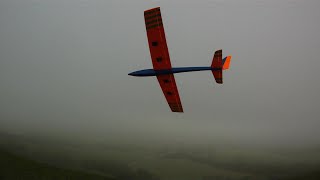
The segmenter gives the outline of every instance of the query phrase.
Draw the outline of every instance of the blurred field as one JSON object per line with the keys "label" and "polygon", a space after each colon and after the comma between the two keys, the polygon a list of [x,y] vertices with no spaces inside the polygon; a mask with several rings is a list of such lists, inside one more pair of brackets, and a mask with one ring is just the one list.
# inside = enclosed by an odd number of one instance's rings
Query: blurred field
{"label": "blurred field", "polygon": [[5,151],[0,150],[0,179],[3,180],[8,179],[6,180],[25,179],[40,180],[44,179],[49,180],[63,179],[74,180],[85,180],[89,179],[96,180],[114,180],[115,178],[103,176],[95,174],[71,170],[68,170],[47,165],[43,163],[39,163],[29,159],[20,157],[12,154]]}
{"label": "blurred field", "polygon": [[[45,137],[32,137],[16,136],[5,134],[0,134],[0,148],[6,150],[1,152],[0,156],[2,171],[0,177],[8,177],[19,174],[20,175],[15,177],[36,177],[39,179],[63,179],[70,177],[69,179],[116,179],[123,180],[128,179],[171,180],[182,179],[187,180],[191,179],[210,180],[220,179],[225,180],[266,180],[283,179],[287,180],[308,179],[319,179],[320,159],[320,150],[318,147],[298,148],[282,148],[232,145],[220,144],[187,144],[155,142],[140,142],[133,143],[130,141],[105,141],[97,142],[81,140],[76,140],[72,141],[64,139]],[[16,154],[25,158],[19,158],[10,154]],[[66,170],[59,168],[72,169]]]}

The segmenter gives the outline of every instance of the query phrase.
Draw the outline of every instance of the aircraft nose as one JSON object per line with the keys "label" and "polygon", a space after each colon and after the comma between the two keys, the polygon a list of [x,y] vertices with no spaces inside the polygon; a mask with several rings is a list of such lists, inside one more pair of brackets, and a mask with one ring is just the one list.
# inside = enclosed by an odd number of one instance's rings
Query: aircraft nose
{"label": "aircraft nose", "polygon": [[132,72],[127,75],[134,76],[134,72]]}

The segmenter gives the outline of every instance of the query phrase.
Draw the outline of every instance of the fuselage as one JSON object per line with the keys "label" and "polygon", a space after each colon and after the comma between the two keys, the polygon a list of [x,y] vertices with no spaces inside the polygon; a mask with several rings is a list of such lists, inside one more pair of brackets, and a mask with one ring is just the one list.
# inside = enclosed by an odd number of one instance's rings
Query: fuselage
{"label": "fuselage", "polygon": [[128,75],[135,76],[154,76],[166,74],[170,74],[186,72],[197,71],[207,71],[205,70],[217,71],[221,70],[221,68],[203,67],[176,67],[178,68],[174,68],[163,70],[146,69],[133,72],[128,74]]}

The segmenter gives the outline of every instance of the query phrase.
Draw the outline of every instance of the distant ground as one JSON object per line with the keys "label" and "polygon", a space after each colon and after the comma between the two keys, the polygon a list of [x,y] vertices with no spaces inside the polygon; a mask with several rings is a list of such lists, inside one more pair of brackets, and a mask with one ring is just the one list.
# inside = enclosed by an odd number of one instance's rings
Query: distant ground
{"label": "distant ground", "polygon": [[[104,162],[97,159],[88,159],[78,156],[79,154],[72,155],[71,149],[74,148],[73,144],[67,145],[62,142],[58,144],[55,142],[52,147],[45,144],[38,139],[34,140],[31,140],[22,136],[9,135],[4,133],[0,133],[0,180],[17,180],[15,179],[24,180],[58,180],[158,180],[158,178],[145,170],[140,168],[132,169],[125,165],[111,161]],[[55,145],[63,147],[62,149],[52,149]],[[43,142],[52,142],[52,139],[46,140]]]}
{"label": "distant ground", "polygon": [[20,157],[11,153],[5,152],[7,151],[0,150],[0,180],[15,180],[17,179],[22,180],[26,179],[27,180],[61,180],[67,179],[70,180],[117,180],[114,178],[101,176],[101,175],[92,174],[78,171],[70,170],[63,169],[50,166],[43,163],[39,163],[29,159]]}
{"label": "distant ground", "polygon": [[149,174],[141,170],[135,173],[122,171],[123,174],[116,173],[116,171],[114,175],[102,175],[97,172],[96,174],[77,170],[73,170],[54,167],[47,164],[34,161],[27,158],[21,157],[0,149],[0,180],[61,180],[131,180],[129,179],[138,180],[138,179],[145,180],[149,180],[156,179]]}
{"label": "distant ground", "polygon": [[163,143],[155,142],[142,144],[129,142],[119,141],[114,142],[110,141],[99,142],[75,140],[69,141],[69,140],[50,137],[33,137],[10,135],[0,132],[0,180],[5,179],[83,179],[144,180],[189,180],[193,179],[206,180],[301,180],[311,180],[320,179],[320,151],[319,147],[315,147],[304,149],[273,149],[248,147],[212,145],[190,145],[175,143]]}

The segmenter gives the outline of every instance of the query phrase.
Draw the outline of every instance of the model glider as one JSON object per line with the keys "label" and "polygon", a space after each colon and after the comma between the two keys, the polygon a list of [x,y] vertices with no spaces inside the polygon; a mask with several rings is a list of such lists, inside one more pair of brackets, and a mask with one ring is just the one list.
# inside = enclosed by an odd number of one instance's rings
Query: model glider
{"label": "model glider", "polygon": [[128,75],[135,76],[156,76],[166,99],[170,107],[173,112],[183,112],[183,110],[179,95],[175,81],[174,74],[178,73],[194,71],[201,71],[208,70],[212,71],[215,81],[219,84],[223,84],[222,75],[222,71],[228,69],[231,61],[231,56],[228,56],[222,59],[222,50],[217,50],[214,54],[211,66],[207,67],[182,67],[172,68],[166,41],[165,34],[159,6],[156,8],[150,9],[145,11],[144,14],[146,29],[148,40],[151,57],[153,66],[153,69],[146,69],[133,72]]}

